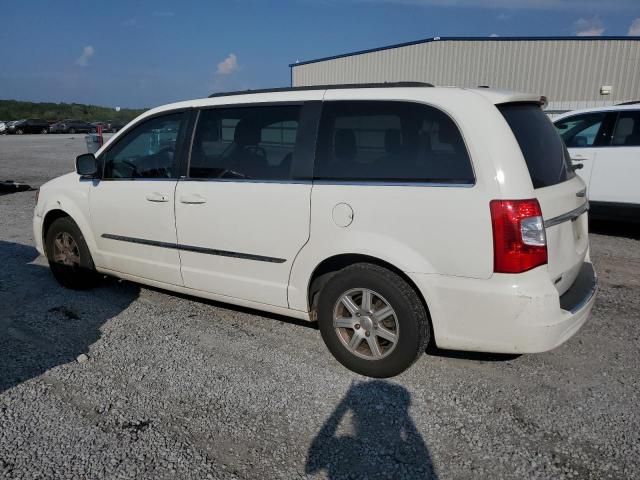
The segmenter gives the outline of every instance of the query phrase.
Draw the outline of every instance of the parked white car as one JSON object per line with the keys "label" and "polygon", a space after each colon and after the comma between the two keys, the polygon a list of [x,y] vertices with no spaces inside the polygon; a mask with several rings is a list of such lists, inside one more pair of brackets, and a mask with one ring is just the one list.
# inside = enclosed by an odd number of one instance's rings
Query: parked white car
{"label": "parked white car", "polygon": [[585,183],[575,175],[560,137],[540,107],[540,96],[497,91],[392,84],[284,89],[227,95],[173,104],[147,111],[115,135],[97,153],[78,156],[75,171],[42,185],[33,220],[37,251],[47,256],[54,276],[67,288],[86,288],[95,284],[96,272],[187,294],[318,322],[329,351],[345,366],[366,376],[387,377],[403,372],[422,354],[431,339],[439,348],[510,353],[540,352],[552,349],[572,336],[586,321],[595,299],[596,277],[589,256]]}
{"label": "parked white car", "polygon": [[573,163],[578,168],[577,172],[587,184],[592,217],[640,222],[640,102],[621,105],[572,111],[556,118],[554,122],[570,153]]}

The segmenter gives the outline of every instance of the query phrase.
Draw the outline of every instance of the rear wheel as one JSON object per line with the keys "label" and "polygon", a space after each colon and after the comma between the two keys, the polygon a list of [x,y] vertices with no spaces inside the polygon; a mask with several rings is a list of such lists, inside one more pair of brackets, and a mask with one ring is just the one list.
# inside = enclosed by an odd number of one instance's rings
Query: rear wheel
{"label": "rear wheel", "polygon": [[70,128],[69,131],[70,134],[75,134],[76,132],[77,131],[73,128]]}
{"label": "rear wheel", "polygon": [[22,129],[17,129],[16,132],[16,134],[20,135],[24,134],[24,130]]}
{"label": "rear wheel", "polygon": [[350,266],[336,273],[327,283],[320,293],[318,303],[318,320],[323,339],[334,357],[347,368],[362,375],[381,378],[397,375],[412,365],[424,352],[429,339],[429,320],[425,307],[415,291],[405,280],[395,273],[378,265],[359,263]]}
{"label": "rear wheel", "polygon": [[98,278],[89,249],[79,228],[71,218],[63,217],[55,220],[47,231],[45,242],[47,258],[52,272],[57,281],[64,287],[74,289],[88,289],[96,285]]}
{"label": "rear wheel", "polygon": [[43,128],[40,133],[43,134],[48,134],[48,129],[44,128]]}

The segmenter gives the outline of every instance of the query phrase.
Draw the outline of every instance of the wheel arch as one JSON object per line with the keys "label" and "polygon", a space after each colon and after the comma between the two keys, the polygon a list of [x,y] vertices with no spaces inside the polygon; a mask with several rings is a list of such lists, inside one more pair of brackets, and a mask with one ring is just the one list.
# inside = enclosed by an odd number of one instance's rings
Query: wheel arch
{"label": "wheel arch", "polygon": [[91,234],[91,229],[86,216],[83,211],[67,199],[61,199],[61,201],[55,201],[49,204],[50,208],[46,209],[43,215],[42,225],[40,234],[43,247],[46,254],[46,235],[48,230],[54,221],[60,218],[68,217],[76,224],[80,231],[94,260],[96,259],[97,249],[94,238]]}
{"label": "wheel arch", "polygon": [[430,318],[429,308],[426,300],[421,291],[412,279],[402,270],[391,263],[377,257],[363,254],[347,253],[343,253],[334,255],[323,260],[315,267],[309,279],[307,287],[307,306],[313,320],[316,316],[315,311],[317,303],[318,294],[322,289],[332,275],[345,268],[356,263],[370,263],[387,269],[395,273],[403,279],[414,290],[421,301]]}

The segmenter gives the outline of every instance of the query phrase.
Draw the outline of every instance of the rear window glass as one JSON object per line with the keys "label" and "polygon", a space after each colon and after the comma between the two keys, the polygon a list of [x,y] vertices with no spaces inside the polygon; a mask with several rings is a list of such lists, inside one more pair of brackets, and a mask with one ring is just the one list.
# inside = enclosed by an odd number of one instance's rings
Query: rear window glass
{"label": "rear window glass", "polygon": [[508,123],[519,145],[527,165],[534,188],[543,188],[564,182],[575,176],[567,149],[553,124],[537,104],[524,104],[512,103],[497,106]]}

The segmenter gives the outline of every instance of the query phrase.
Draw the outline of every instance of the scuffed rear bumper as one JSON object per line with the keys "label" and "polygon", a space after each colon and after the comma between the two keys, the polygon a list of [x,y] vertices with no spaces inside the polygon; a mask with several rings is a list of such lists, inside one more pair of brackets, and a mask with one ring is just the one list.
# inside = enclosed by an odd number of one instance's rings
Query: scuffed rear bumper
{"label": "scuffed rear bumper", "polygon": [[550,280],[545,267],[541,267],[519,275],[495,274],[490,279],[473,279],[433,275],[409,274],[424,294],[431,314],[436,344],[439,348],[500,353],[533,353],[551,350],[563,343],[576,333],[587,320],[596,298],[597,278],[591,262],[585,262],[574,284],[564,295],[560,296]]}

